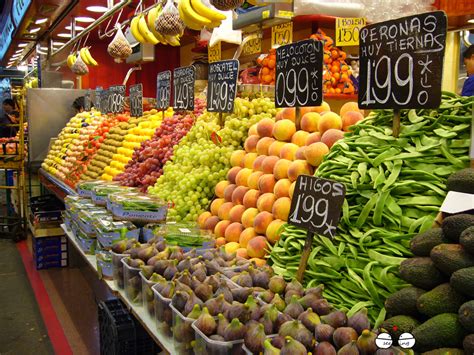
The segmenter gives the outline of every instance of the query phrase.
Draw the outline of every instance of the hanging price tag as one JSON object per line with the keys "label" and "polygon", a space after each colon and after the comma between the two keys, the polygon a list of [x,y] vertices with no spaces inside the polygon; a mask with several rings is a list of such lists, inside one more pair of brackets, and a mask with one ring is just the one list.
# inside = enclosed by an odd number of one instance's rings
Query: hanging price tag
{"label": "hanging price tag", "polygon": [[91,109],[91,91],[92,90],[88,89],[84,97],[84,111],[90,111]]}
{"label": "hanging price tag", "polygon": [[364,27],[360,33],[360,45],[359,49],[360,63],[359,90],[358,104],[361,109],[375,109],[438,108],[441,102],[441,88],[442,74],[447,28],[447,18],[445,12],[437,11],[379,23]]}
{"label": "hanging price tag", "polygon": [[366,24],[366,18],[336,18],[336,46],[359,46],[359,35],[360,31]]}
{"label": "hanging price tag", "polygon": [[173,75],[174,79],[174,110],[194,110],[194,96],[195,74],[195,66],[189,66],[187,67],[176,68]]}
{"label": "hanging price tag", "polygon": [[207,98],[207,110],[210,112],[233,112],[236,93],[239,68],[239,60],[226,60],[213,63],[209,65]]}
{"label": "hanging price tag", "polygon": [[133,117],[139,117],[143,116],[143,87],[141,83],[137,84],[130,87],[130,92],[129,96],[130,100],[130,115]]}
{"label": "hanging price tag", "polygon": [[111,112],[109,102],[110,91],[108,89],[106,90],[102,90],[100,95],[101,101],[100,106],[101,104],[102,113],[107,114]]}
{"label": "hanging price tag", "polygon": [[215,45],[211,47],[209,45],[208,47],[208,62],[211,63],[222,60],[221,59],[221,42],[219,42]]}
{"label": "hanging price tag", "polygon": [[170,105],[171,82],[171,71],[165,71],[158,74],[157,77],[157,108],[162,110],[166,110]]}
{"label": "hanging price tag", "polygon": [[291,21],[286,23],[274,26],[271,29],[271,44],[272,48],[276,48],[282,45],[285,45],[293,42],[293,24]]}
{"label": "hanging price tag", "polygon": [[319,106],[322,102],[322,82],[323,60],[323,49],[322,42],[311,39],[301,41],[280,47],[276,49],[276,72],[275,97],[276,107],[294,107]]}
{"label": "hanging price tag", "polygon": [[124,85],[116,85],[118,86],[113,86],[109,87],[109,101],[108,99],[109,107],[109,112],[112,113],[123,113],[124,109],[125,95],[125,91],[126,89]]}
{"label": "hanging price tag", "polygon": [[95,109],[101,112],[103,112],[103,109],[101,105],[101,94],[103,90],[103,88],[101,87],[96,87],[95,92],[94,101],[94,105]]}
{"label": "hanging price tag", "polygon": [[252,36],[257,38],[253,38],[247,41],[244,46],[242,51],[242,55],[250,55],[257,54],[262,52],[262,45],[261,34],[256,32],[255,33],[251,33],[246,36]]}

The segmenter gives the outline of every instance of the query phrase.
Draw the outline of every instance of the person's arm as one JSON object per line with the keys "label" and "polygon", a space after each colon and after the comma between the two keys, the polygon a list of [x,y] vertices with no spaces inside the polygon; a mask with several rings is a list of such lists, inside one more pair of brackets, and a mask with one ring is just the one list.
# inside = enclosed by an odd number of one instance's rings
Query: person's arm
{"label": "person's arm", "polygon": [[8,117],[13,124],[15,124],[19,123],[19,114],[18,112],[14,112],[11,114],[7,114]]}
{"label": "person's arm", "polygon": [[474,96],[474,75],[469,77],[468,77],[464,83],[461,95],[464,96]]}

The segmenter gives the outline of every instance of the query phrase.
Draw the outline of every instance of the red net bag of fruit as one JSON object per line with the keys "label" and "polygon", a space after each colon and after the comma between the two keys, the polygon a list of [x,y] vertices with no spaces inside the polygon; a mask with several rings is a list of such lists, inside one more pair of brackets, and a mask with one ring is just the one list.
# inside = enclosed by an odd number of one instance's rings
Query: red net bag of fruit
{"label": "red net bag of fruit", "polygon": [[108,45],[107,50],[109,54],[114,58],[116,62],[120,63],[129,56],[131,55],[132,51],[131,45],[125,37],[120,26],[116,25],[117,31],[112,42]]}

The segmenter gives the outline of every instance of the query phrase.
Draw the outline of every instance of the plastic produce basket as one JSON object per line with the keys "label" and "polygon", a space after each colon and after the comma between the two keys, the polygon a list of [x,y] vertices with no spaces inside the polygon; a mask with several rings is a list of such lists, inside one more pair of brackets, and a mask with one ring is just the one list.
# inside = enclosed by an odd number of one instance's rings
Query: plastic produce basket
{"label": "plastic produce basket", "polygon": [[96,250],[96,253],[95,251],[97,266],[98,270],[104,279],[109,280],[113,280],[113,271],[112,256],[110,252],[106,250]]}
{"label": "plastic produce basket", "polygon": [[196,319],[186,317],[180,312],[170,303],[170,307],[172,311],[172,327],[173,341],[176,352],[180,355],[190,355],[195,354],[191,343],[195,340],[195,332],[191,325]]}
{"label": "plastic produce basket", "polygon": [[123,258],[128,256],[130,255],[124,254],[119,254],[112,252],[111,251],[112,257],[112,266],[113,278],[115,282],[115,286],[119,289],[123,289],[124,287],[124,280],[123,265],[121,261]]}
{"label": "plastic produce basket", "polygon": [[127,297],[133,304],[138,305],[142,305],[142,294],[141,279],[139,274],[141,270],[140,268],[136,268],[129,266],[127,262],[127,258],[123,258],[121,262],[122,262],[123,266],[124,282],[125,293]]}
{"label": "plastic produce basket", "polygon": [[154,285],[152,288],[154,294],[155,316],[156,323],[158,331],[162,332],[166,335],[171,338],[172,316],[172,312],[170,307],[171,303],[171,298],[164,298],[156,289]]}
{"label": "plastic produce basket", "polygon": [[222,355],[233,354],[237,355],[244,354],[244,350],[242,348],[243,343],[243,339],[232,341],[216,341],[209,338],[196,326],[195,321],[191,325],[195,332],[195,338],[194,353],[197,355]]}
{"label": "plastic produce basket", "polygon": [[140,274],[142,286],[142,290],[143,306],[152,318],[154,317],[155,311],[155,305],[154,294],[152,288],[156,283],[147,279],[143,274],[141,271]]}

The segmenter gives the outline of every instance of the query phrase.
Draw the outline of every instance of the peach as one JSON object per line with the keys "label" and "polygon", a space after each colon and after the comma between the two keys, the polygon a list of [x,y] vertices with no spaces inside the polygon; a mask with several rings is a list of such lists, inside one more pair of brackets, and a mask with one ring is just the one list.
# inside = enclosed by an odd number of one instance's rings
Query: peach
{"label": "peach", "polygon": [[282,180],[278,180],[274,187],[274,193],[277,199],[278,198],[285,197],[289,197],[289,190],[292,184],[290,180],[288,179],[280,179]]}
{"label": "peach", "polygon": [[328,112],[322,116],[319,122],[318,129],[319,127],[319,132],[322,134],[326,131],[332,128],[333,129],[337,129],[341,130],[342,128],[342,120],[340,116],[333,112]]}
{"label": "peach", "polygon": [[292,136],[296,131],[296,127],[294,122],[288,119],[284,119],[279,121],[278,121],[274,124],[273,131],[272,133],[274,138],[280,141],[290,141]]}
{"label": "peach", "polygon": [[224,198],[217,198],[212,201],[210,208],[212,215],[218,216],[218,211],[221,206],[226,202]]}
{"label": "peach", "polygon": [[235,252],[237,257],[243,258],[247,259],[248,257],[248,253],[246,248],[240,247],[242,248],[238,248]]}
{"label": "peach", "polygon": [[257,236],[257,234],[254,229],[253,227],[249,227],[245,229],[244,229],[240,235],[239,240],[239,244],[242,246],[240,247],[246,248],[248,243],[248,241]]}
{"label": "peach", "polygon": [[237,167],[233,167],[228,171],[227,175],[227,179],[231,184],[235,184],[235,180],[238,173],[243,168],[235,166]]}
{"label": "peach", "polygon": [[321,142],[325,144],[330,149],[336,142],[344,137],[344,132],[340,130],[336,129],[330,129],[325,132],[324,133],[321,138]]}
{"label": "peach", "polygon": [[359,109],[357,102],[347,102],[341,107],[340,112],[339,112],[341,117],[345,115],[347,112],[351,111],[358,112],[362,114],[364,113],[364,111]]}
{"label": "peach", "polygon": [[243,200],[245,195],[249,190],[249,188],[245,186],[238,186],[234,191],[232,195],[232,203],[236,204],[235,205],[239,204],[243,204]]}
{"label": "peach", "polygon": [[260,191],[259,191],[255,189],[250,189],[245,195],[243,200],[243,204],[246,209],[248,208],[257,207],[257,201],[260,195]]}
{"label": "peach", "polygon": [[321,133],[317,132],[313,132],[315,133],[311,133],[307,138],[305,144],[307,146],[313,143],[320,142],[321,140]]}
{"label": "peach", "polygon": [[234,191],[237,187],[237,185],[235,184],[231,184],[227,186],[224,191],[224,198],[226,202],[231,202],[232,200],[232,196]]}
{"label": "peach", "polygon": [[263,161],[266,157],[266,155],[259,155],[255,160],[253,166],[253,170],[256,171],[261,171],[261,166],[263,162]]}
{"label": "peach", "polygon": [[222,220],[229,220],[230,218],[230,211],[234,205],[232,202],[225,202],[219,207],[218,212],[218,217]]}
{"label": "peach", "polygon": [[276,200],[275,194],[271,193],[265,193],[261,195],[260,196],[257,201],[257,209],[261,212],[263,211],[272,212],[272,208],[274,203]]}
{"label": "peach", "polygon": [[252,258],[263,258],[267,253],[267,241],[265,237],[261,236],[259,236],[252,238],[248,243],[247,248],[248,256]]}
{"label": "peach", "polygon": [[231,222],[241,222],[241,218],[246,208],[242,205],[236,205],[232,207],[229,214],[229,218]]}
{"label": "peach", "polygon": [[205,223],[208,218],[212,216],[211,212],[207,211],[206,211],[202,213],[201,213],[198,218],[197,222],[200,228],[204,228]]}
{"label": "peach", "polygon": [[269,148],[271,145],[275,140],[274,138],[270,137],[262,137],[258,142],[256,147],[256,151],[258,155],[268,155],[268,152]]}
{"label": "peach", "polygon": [[280,160],[278,157],[274,156],[268,156],[263,160],[261,168],[264,174],[272,174],[274,170],[274,167],[279,160]]}
{"label": "peach", "polygon": [[248,168],[244,168],[237,174],[236,179],[236,185],[241,186],[247,186],[247,182],[250,175],[252,174],[253,170]]}
{"label": "peach", "polygon": [[266,211],[262,211],[255,217],[253,226],[256,232],[256,233],[264,235],[269,224],[273,221],[273,217],[271,213]]}
{"label": "peach", "polygon": [[258,137],[257,128],[257,124],[253,124],[249,129],[248,134],[248,136],[257,135]]}
{"label": "peach", "polygon": [[240,247],[240,245],[236,242],[227,242],[224,247],[224,251],[225,251],[227,255],[232,255],[236,253],[236,252]]}
{"label": "peach", "polygon": [[323,101],[321,105],[319,106],[314,107],[314,111],[312,112],[323,113],[321,112],[326,112],[330,111],[330,107],[328,103],[324,101]]}
{"label": "peach", "polygon": [[252,169],[253,168],[253,164],[258,155],[256,154],[258,153],[247,153],[244,158],[244,167],[248,169]]}
{"label": "peach", "polygon": [[309,106],[305,107],[301,107],[300,109],[300,113],[301,117],[305,115],[307,113],[312,112],[316,112],[316,111],[318,108],[318,106]]}
{"label": "peach", "polygon": [[288,176],[291,182],[292,181],[296,181],[297,177],[300,175],[304,174],[308,175],[312,175],[312,169],[310,165],[304,160],[296,160],[291,163],[291,164],[288,171]]}
{"label": "peach", "polygon": [[267,239],[272,245],[276,243],[280,238],[280,236],[283,230],[282,226],[285,225],[285,222],[281,220],[277,219],[276,219],[269,224],[266,231],[266,235]]}
{"label": "peach", "polygon": [[262,171],[254,171],[249,177],[247,181],[247,186],[252,189],[258,189],[258,181],[260,177],[264,174]]}
{"label": "peach", "polygon": [[296,181],[294,181],[291,185],[289,189],[289,197],[292,198],[293,196],[294,190],[296,185]]}
{"label": "peach", "polygon": [[249,208],[247,209],[246,209],[242,216],[241,221],[245,228],[253,227],[255,218],[258,214],[259,212],[257,208]]}
{"label": "peach", "polygon": [[299,147],[295,154],[295,160],[304,160],[306,159],[304,153],[306,146],[303,146]]}
{"label": "peach", "polygon": [[273,174],[264,174],[259,178],[258,187],[261,193],[273,192],[274,186],[276,182],[274,177]]}
{"label": "peach", "polygon": [[285,119],[292,120],[290,121],[295,122],[296,114],[296,109],[294,108],[285,108],[283,109],[277,113],[275,120],[278,121]]}
{"label": "peach", "polygon": [[246,153],[244,150],[236,150],[231,154],[230,161],[232,167],[243,167],[244,165],[244,160],[243,160]]}
{"label": "peach", "polygon": [[269,148],[268,153],[268,155],[273,156],[280,156],[280,154],[282,147],[287,143],[279,141],[274,141]]}
{"label": "peach", "polygon": [[288,169],[291,163],[291,161],[286,159],[279,159],[276,163],[274,167],[273,172],[274,177],[278,180],[286,178],[288,175]]}
{"label": "peach", "polygon": [[359,112],[353,111],[349,111],[340,117],[342,117],[342,129],[347,132],[350,131],[349,127],[354,125],[364,118],[362,114]]}
{"label": "peach", "polygon": [[219,217],[215,216],[210,216],[212,217],[207,218],[204,224],[203,228],[207,230],[214,231],[215,227],[219,222],[220,221]]}
{"label": "peach", "polygon": [[256,152],[256,147],[258,142],[260,138],[258,135],[251,135],[245,140],[244,147],[245,151],[250,153],[251,152]]}
{"label": "peach", "polygon": [[239,238],[241,233],[244,229],[241,223],[237,222],[233,222],[235,223],[232,223],[226,228],[225,233],[225,238],[227,242],[239,242]]}
{"label": "peach", "polygon": [[274,125],[274,120],[269,118],[265,118],[258,122],[257,125],[257,134],[261,137],[272,137],[272,133]]}
{"label": "peach", "polygon": [[229,184],[230,186],[230,182],[226,180],[225,180],[218,182],[215,188],[215,193],[217,197],[222,198],[224,197],[224,193],[225,189]]}
{"label": "peach", "polygon": [[291,161],[295,159],[296,151],[298,150],[299,146],[295,144],[291,143],[286,143],[282,148],[280,152],[280,158],[289,160]]}
{"label": "peach", "polygon": [[291,143],[295,144],[301,147],[306,145],[306,140],[309,135],[309,133],[305,131],[301,130],[300,130],[296,132],[295,132],[292,137],[291,139]]}
{"label": "peach", "polygon": [[216,238],[215,243],[216,247],[220,247],[226,244],[226,241],[224,237],[218,237],[220,238]]}
{"label": "peach", "polygon": [[282,197],[278,199],[277,199],[273,205],[272,212],[273,216],[277,219],[280,219],[284,221],[287,221],[291,206],[291,199],[288,197]]}
{"label": "peach", "polygon": [[231,223],[229,220],[222,220],[215,226],[214,233],[214,234],[216,238],[225,237],[225,232],[227,228]]}
{"label": "peach", "polygon": [[329,149],[325,144],[321,142],[317,142],[310,145],[306,147],[305,152],[305,157],[307,162],[313,166],[316,167],[320,165],[325,155],[329,153]]}
{"label": "peach", "polygon": [[302,130],[310,133],[315,132],[319,130],[318,125],[321,118],[320,114],[316,112],[309,112],[302,116],[300,126]]}

